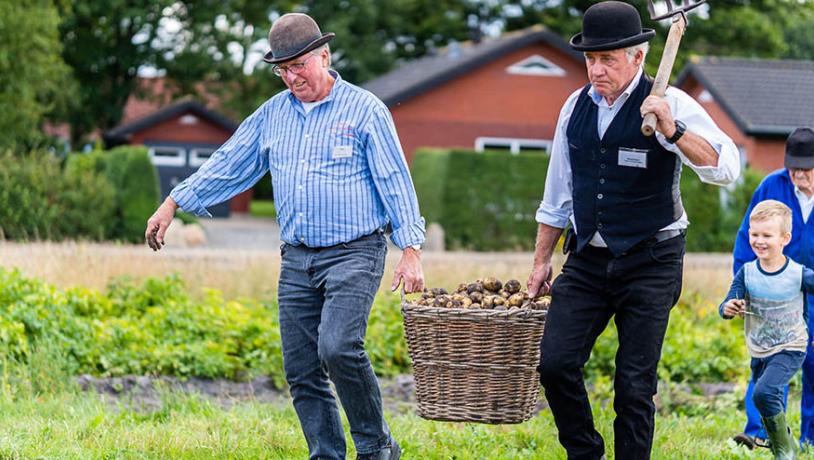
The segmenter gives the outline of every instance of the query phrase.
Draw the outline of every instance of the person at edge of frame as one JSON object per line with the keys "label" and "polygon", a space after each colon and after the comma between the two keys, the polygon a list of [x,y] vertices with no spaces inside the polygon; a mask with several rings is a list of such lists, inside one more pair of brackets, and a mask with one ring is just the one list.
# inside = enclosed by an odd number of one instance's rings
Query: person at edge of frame
{"label": "person at edge of frame", "polygon": [[[681,202],[679,181],[682,164],[693,170],[703,182],[719,185],[731,184],[740,174],[738,149],[697,102],[679,89],[670,87],[663,98],[649,95],[654,81],[642,70],[650,39],[656,34],[652,29],[642,29],[639,13],[632,5],[616,1],[602,1],[585,10],[582,32],[570,39],[571,48],[584,53],[589,84],[573,93],[564,103],[555,132],[543,199],[537,211],[538,232],[532,270],[527,283],[530,297],[551,292],[552,300],[541,345],[540,379],[568,459],[604,459],[605,443],[595,427],[582,373],[596,340],[613,316],[619,341],[614,382],[614,429],[616,458],[629,460],[648,459],[651,453],[655,421],[653,397],[657,390],[657,367],[670,312],[681,292],[685,235],[688,219]],[[553,249],[569,221],[573,234],[566,249],[570,252],[561,273],[551,285]],[[656,114],[656,133],[648,138],[640,132],[645,113]]]}

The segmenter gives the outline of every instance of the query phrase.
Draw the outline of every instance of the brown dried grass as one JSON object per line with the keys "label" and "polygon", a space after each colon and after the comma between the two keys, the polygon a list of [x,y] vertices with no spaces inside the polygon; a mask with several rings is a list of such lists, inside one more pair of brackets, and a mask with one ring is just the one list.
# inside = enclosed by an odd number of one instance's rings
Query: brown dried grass
{"label": "brown dried grass", "polygon": [[[17,268],[25,275],[42,279],[59,287],[80,286],[102,289],[115,277],[128,276],[137,281],[150,277],[163,277],[176,272],[183,278],[193,295],[201,295],[207,287],[221,290],[227,298],[247,297],[263,300],[272,299],[276,293],[280,262],[279,250],[186,249],[169,247],[154,253],[145,246],[81,243],[20,243],[0,242],[0,267]],[[423,267],[427,286],[453,288],[459,284],[488,276],[495,276],[503,280],[514,278],[524,284],[532,265],[532,253],[521,253],[428,252],[423,255]],[[707,301],[718,301],[726,294],[731,278],[731,257],[724,254],[689,254],[685,261],[684,295],[697,295]],[[392,281],[392,272],[401,253],[391,248],[381,290],[386,291]],[[556,254],[554,264],[557,273],[564,259]]]}

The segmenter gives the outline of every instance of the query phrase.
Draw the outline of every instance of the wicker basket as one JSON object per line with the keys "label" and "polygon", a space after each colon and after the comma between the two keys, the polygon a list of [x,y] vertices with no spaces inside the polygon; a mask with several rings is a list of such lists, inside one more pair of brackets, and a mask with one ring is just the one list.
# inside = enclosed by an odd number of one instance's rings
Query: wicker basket
{"label": "wicker basket", "polygon": [[413,363],[419,416],[433,420],[474,422],[494,424],[520,423],[532,417],[539,391],[538,367],[540,354],[540,343],[543,333],[547,311],[519,309],[509,311],[452,309],[420,306],[406,301],[402,294],[402,311],[408,348]]}

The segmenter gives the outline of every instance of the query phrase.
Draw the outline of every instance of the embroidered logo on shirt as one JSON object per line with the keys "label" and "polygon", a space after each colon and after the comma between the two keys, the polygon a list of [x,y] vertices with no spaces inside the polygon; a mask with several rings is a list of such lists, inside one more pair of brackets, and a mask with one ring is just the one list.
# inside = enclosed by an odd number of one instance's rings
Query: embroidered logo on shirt
{"label": "embroidered logo on shirt", "polygon": [[333,123],[330,129],[332,135],[336,136],[342,139],[346,139],[355,140],[354,126],[348,122],[344,121],[339,121],[334,123]]}

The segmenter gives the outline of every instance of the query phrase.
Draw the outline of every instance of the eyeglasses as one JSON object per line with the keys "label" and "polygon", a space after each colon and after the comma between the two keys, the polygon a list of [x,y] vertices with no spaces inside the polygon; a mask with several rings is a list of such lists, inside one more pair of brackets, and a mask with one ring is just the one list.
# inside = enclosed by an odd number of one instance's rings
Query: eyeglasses
{"label": "eyeglasses", "polygon": [[272,69],[273,73],[278,77],[282,77],[285,73],[290,72],[297,75],[303,72],[305,68],[306,64],[316,54],[311,54],[308,58],[298,63],[291,64],[286,66],[275,65]]}

